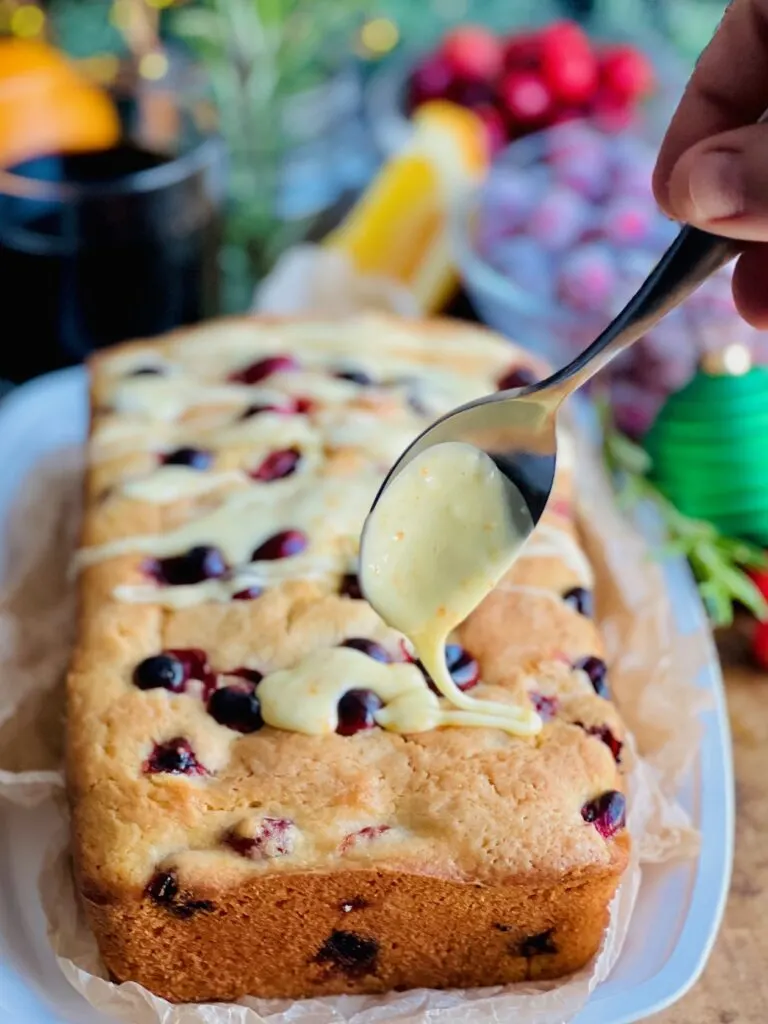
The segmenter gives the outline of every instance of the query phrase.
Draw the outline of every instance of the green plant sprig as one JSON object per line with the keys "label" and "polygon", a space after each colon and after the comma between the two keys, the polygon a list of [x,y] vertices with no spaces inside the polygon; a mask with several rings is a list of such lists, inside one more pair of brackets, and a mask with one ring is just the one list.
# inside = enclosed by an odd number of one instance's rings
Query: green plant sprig
{"label": "green plant sprig", "polygon": [[618,501],[623,508],[631,508],[642,502],[651,502],[656,507],[665,528],[666,540],[659,548],[659,555],[682,555],[688,560],[704,604],[714,626],[728,626],[734,621],[734,604],[744,605],[758,620],[768,619],[768,604],[745,569],[768,569],[768,553],[751,543],[724,535],[711,523],[690,517],[679,511],[658,489],[649,478],[651,460],[646,452],[615,427],[606,408],[602,409],[604,459],[616,482]]}

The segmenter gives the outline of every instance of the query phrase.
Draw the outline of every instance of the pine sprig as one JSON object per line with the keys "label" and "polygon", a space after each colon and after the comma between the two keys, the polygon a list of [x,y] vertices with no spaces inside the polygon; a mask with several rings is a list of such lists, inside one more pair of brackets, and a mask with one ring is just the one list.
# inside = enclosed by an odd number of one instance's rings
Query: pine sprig
{"label": "pine sprig", "polygon": [[671,555],[684,556],[690,565],[709,616],[715,626],[729,626],[733,621],[735,603],[743,605],[759,620],[768,619],[768,604],[745,570],[751,568],[768,570],[768,554],[758,547],[742,540],[724,535],[711,523],[690,517],[679,511],[657,488],[648,477],[651,467],[651,460],[647,453],[614,426],[605,407],[602,411],[604,459],[616,482],[618,499],[622,507],[629,508],[643,502],[651,502],[657,510],[665,528],[666,540],[657,551],[662,556]]}

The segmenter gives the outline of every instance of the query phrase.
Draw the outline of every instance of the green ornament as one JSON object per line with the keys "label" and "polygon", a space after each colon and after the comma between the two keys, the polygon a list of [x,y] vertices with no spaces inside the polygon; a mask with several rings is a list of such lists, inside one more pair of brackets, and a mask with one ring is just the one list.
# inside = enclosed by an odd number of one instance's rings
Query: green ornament
{"label": "green ornament", "polygon": [[685,515],[710,522],[723,534],[744,539],[768,548],[768,369],[751,366],[749,352],[739,344],[707,356],[693,378],[682,390],[669,397],[643,442],[652,463],[650,478],[662,493]]}

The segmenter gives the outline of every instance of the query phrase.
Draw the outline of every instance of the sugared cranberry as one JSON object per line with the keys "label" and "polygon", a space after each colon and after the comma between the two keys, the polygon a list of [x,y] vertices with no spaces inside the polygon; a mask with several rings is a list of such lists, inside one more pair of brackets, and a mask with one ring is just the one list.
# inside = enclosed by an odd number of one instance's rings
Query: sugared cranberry
{"label": "sugared cranberry", "polygon": [[264,589],[257,585],[251,585],[232,594],[232,600],[236,600],[240,601],[251,600],[261,596]]}
{"label": "sugared cranberry", "polygon": [[301,531],[292,529],[277,533],[265,541],[255,549],[251,557],[252,561],[276,560],[296,556],[305,550],[308,545],[308,537]]}
{"label": "sugared cranberry", "polygon": [[597,737],[608,747],[612,754],[616,763],[620,763],[620,755],[623,747],[623,743],[617,739],[607,725],[593,726],[587,726],[580,722],[573,723],[579,726],[588,734]]}
{"label": "sugared cranberry", "polygon": [[372,385],[373,381],[372,377],[366,372],[361,370],[348,369],[338,371],[334,373],[334,377],[354,383],[363,386],[368,386]]}
{"label": "sugared cranberry", "polygon": [[524,938],[520,944],[518,955],[525,957],[531,957],[541,955],[548,955],[558,953],[558,949],[552,939],[554,928],[551,928],[543,932]]}
{"label": "sugared cranberry", "polygon": [[249,385],[253,385],[274,374],[299,370],[299,362],[290,355],[279,355],[264,358],[245,367],[230,376],[231,381]]}
{"label": "sugared cranberry", "polygon": [[268,482],[285,478],[293,474],[297,468],[301,459],[301,451],[295,447],[276,450],[267,455],[260,465],[249,474],[255,481]]}
{"label": "sugared cranberry", "polygon": [[607,682],[607,667],[605,662],[601,659],[595,656],[588,656],[577,660],[573,665],[573,669],[583,671],[588,677],[596,693],[600,696],[606,699],[610,699],[610,694]]}
{"label": "sugared cranberry", "polygon": [[[479,682],[480,674],[479,666],[476,660],[459,644],[447,644],[445,650],[447,668],[456,686],[463,691],[471,689]],[[441,694],[431,677],[426,671],[419,659],[416,663],[425,676],[429,687],[435,694]],[[408,660],[413,660],[405,647],[404,649]]]}
{"label": "sugared cranberry", "polygon": [[585,822],[593,824],[602,837],[609,839],[624,827],[626,819],[626,800],[623,794],[617,791],[609,790],[584,805],[581,809],[581,815]]}
{"label": "sugared cranberry", "polygon": [[388,651],[379,644],[374,641],[364,638],[350,638],[342,643],[341,646],[357,650],[365,654],[375,660],[384,663],[390,663],[392,659]]}
{"label": "sugared cranberry", "polygon": [[523,366],[519,366],[511,369],[498,380],[497,384],[498,390],[503,391],[531,386],[537,382],[539,378],[530,368]]}
{"label": "sugared cranberry", "polygon": [[177,556],[148,560],[145,564],[145,571],[159,583],[170,586],[193,585],[208,579],[220,578],[227,573],[227,566],[223,556],[219,549],[213,546],[202,545],[191,548],[185,553]]}
{"label": "sugared cranberry", "polygon": [[156,688],[163,688],[173,692],[179,692],[183,689],[186,678],[184,667],[176,657],[166,654],[160,654],[145,659],[136,666],[133,675],[133,682],[139,689],[146,690]]}
{"label": "sugared cranberry", "polygon": [[198,761],[188,741],[182,737],[177,737],[162,744],[155,744],[153,751],[143,766],[143,772],[151,774],[164,773],[190,775],[204,775],[208,772]]}
{"label": "sugared cranberry", "polygon": [[155,902],[164,907],[175,916],[186,919],[199,912],[211,912],[214,908],[214,904],[207,900],[193,900],[187,895],[181,892],[176,875],[172,872],[157,872],[150,881],[145,890],[148,896]]}
{"label": "sugared cranberry", "polygon": [[530,697],[535,709],[544,721],[548,721],[552,719],[556,716],[559,704],[557,697],[543,694],[538,692],[531,692]]}
{"label": "sugared cranberry", "polygon": [[348,573],[343,576],[341,582],[339,590],[340,595],[348,597],[357,600],[362,600],[363,596],[358,575],[354,573]]}
{"label": "sugared cranberry", "polygon": [[391,830],[391,826],[385,825],[380,825],[376,826],[368,826],[344,837],[339,847],[339,852],[343,854],[359,844],[365,844],[375,840]]}
{"label": "sugared cranberry", "polygon": [[210,466],[213,460],[213,453],[209,451],[192,447],[180,447],[162,456],[162,463],[166,465],[174,465],[185,466],[199,470],[205,470]]}
{"label": "sugared cranberry", "polygon": [[373,939],[349,932],[334,930],[317,953],[315,959],[319,963],[328,963],[340,970],[352,975],[371,973],[375,971],[379,947],[378,943]]}
{"label": "sugared cranberry", "polygon": [[129,376],[133,377],[155,375],[162,375],[164,371],[161,367],[151,366],[143,366],[145,367],[140,367],[130,372]]}
{"label": "sugared cranberry", "polygon": [[581,587],[577,587],[569,590],[562,595],[564,602],[572,607],[578,612],[583,615],[591,618],[593,615],[593,596],[591,591]]}
{"label": "sugared cranberry", "polygon": [[336,731],[340,735],[349,736],[375,727],[376,723],[374,715],[383,705],[381,700],[373,691],[365,689],[352,689],[342,696],[338,704],[338,723]]}
{"label": "sugared cranberry", "polygon": [[269,859],[292,853],[295,845],[296,825],[288,819],[265,817],[260,822],[253,835],[242,835],[234,831],[229,833],[226,838],[228,845],[242,856],[255,860]]}
{"label": "sugared cranberry", "polygon": [[254,686],[244,681],[242,684],[235,684],[217,689],[212,694],[208,703],[208,712],[220,724],[244,734],[252,733],[262,728],[264,724],[259,701]]}
{"label": "sugared cranberry", "polygon": [[170,649],[164,652],[168,656],[176,659],[183,667],[185,684],[192,679],[201,682],[203,686],[203,694],[206,699],[208,694],[216,685],[216,675],[209,664],[206,652],[200,649],[188,648],[184,649]]}

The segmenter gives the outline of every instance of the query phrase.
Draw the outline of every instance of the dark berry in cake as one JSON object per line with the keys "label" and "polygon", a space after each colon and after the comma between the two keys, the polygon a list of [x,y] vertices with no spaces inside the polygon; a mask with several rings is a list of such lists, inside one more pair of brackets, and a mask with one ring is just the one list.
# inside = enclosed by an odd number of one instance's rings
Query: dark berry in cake
{"label": "dark berry in cake", "polygon": [[[479,666],[476,660],[459,644],[452,643],[446,645],[445,651],[446,657],[446,664],[453,681],[460,690],[465,691],[474,687],[479,681],[480,675]],[[423,673],[431,690],[440,696],[439,691],[431,677],[426,671],[419,659],[416,663]]]}
{"label": "dark berry in cake", "polygon": [[609,790],[584,805],[581,809],[581,815],[585,822],[593,824],[599,833],[606,839],[610,838],[624,827],[626,819],[626,801],[624,795],[617,791]]}
{"label": "dark berry in cake", "polygon": [[351,833],[344,837],[339,847],[339,852],[343,854],[360,844],[367,844],[379,838],[383,835],[391,831],[391,826],[383,824],[375,826],[368,826],[355,832]]}
{"label": "dark berry in cake", "polygon": [[564,601],[582,615],[592,618],[593,614],[593,596],[591,591],[581,587],[577,587],[567,591],[562,595]]}
{"label": "dark berry in cake", "polygon": [[266,404],[255,403],[246,407],[240,415],[239,419],[244,420],[263,413],[275,413],[281,415],[291,415],[294,411],[292,407],[288,406],[277,406]]}
{"label": "dark berry in cake", "polygon": [[595,656],[587,656],[576,661],[573,665],[574,669],[583,671],[588,677],[596,693],[600,696],[606,699],[610,699],[610,694],[607,682],[607,667],[605,662],[601,659]]}
{"label": "dark berry in cake", "polygon": [[252,836],[233,831],[229,833],[226,838],[228,845],[242,856],[255,860],[268,859],[293,853],[297,829],[294,822],[288,819],[265,817],[260,821]]}
{"label": "dark berry in cake", "polygon": [[175,657],[168,654],[160,654],[145,659],[136,666],[133,675],[133,682],[139,689],[146,690],[156,688],[163,688],[173,692],[179,692],[183,690],[187,677],[183,664]]}
{"label": "dark berry in cake", "polygon": [[382,701],[373,691],[365,689],[352,689],[342,696],[338,704],[338,723],[336,731],[340,735],[349,736],[375,727],[376,723],[374,715],[383,705]]}
{"label": "dark berry in cake", "polygon": [[334,373],[335,378],[346,380],[361,386],[368,386],[372,385],[373,381],[372,377],[363,370],[346,369],[340,370]]}
{"label": "dark berry in cake", "polygon": [[353,975],[374,973],[380,945],[374,939],[350,932],[334,930],[330,935],[316,955],[315,960],[319,963],[327,963],[348,974]]}
{"label": "dark berry in cake", "polygon": [[362,600],[363,596],[358,575],[354,573],[348,573],[343,576],[340,585],[339,594],[356,600]]}
{"label": "dark berry in cake", "polygon": [[530,386],[536,383],[539,379],[535,372],[526,366],[518,366],[512,368],[500,378],[497,383],[498,390],[511,390]]}
{"label": "dark berry in cake", "polygon": [[207,450],[190,447],[180,447],[162,456],[162,463],[166,465],[173,465],[184,466],[198,470],[205,470],[210,466],[213,460],[213,453]]}
{"label": "dark berry in cake", "polygon": [[558,953],[558,949],[552,938],[554,932],[554,928],[550,928],[543,932],[524,938],[519,946],[518,955],[524,957],[531,957],[541,955],[552,955]]}
{"label": "dark berry in cake", "polygon": [[254,732],[262,728],[264,724],[259,701],[253,684],[243,681],[243,683],[222,687],[214,691],[208,703],[208,711],[215,720],[226,727],[245,734]]}
{"label": "dark berry in cake", "polygon": [[204,649],[186,648],[184,649],[167,649],[164,654],[176,659],[183,667],[185,684],[193,680],[199,681],[202,685],[204,698],[207,698],[208,694],[216,685],[216,674],[208,663],[208,657]]}
{"label": "dark berry in cake", "polygon": [[276,534],[266,540],[255,549],[251,557],[252,561],[275,560],[291,557],[302,553],[308,545],[308,537],[300,530],[290,529]]}
{"label": "dark berry in cake", "polygon": [[152,900],[165,908],[176,916],[185,919],[189,918],[199,912],[211,912],[214,908],[214,904],[207,900],[192,900],[188,895],[181,892],[176,876],[173,872],[158,872],[151,879],[145,891]]}
{"label": "dark berry in cake", "polygon": [[161,774],[204,775],[208,772],[198,761],[188,741],[182,737],[177,737],[164,743],[155,745],[152,753],[143,766],[144,772],[150,774]]}
{"label": "dark berry in cake", "polygon": [[607,725],[587,726],[580,722],[573,723],[578,725],[588,734],[594,736],[599,739],[608,747],[617,763],[619,763],[621,751],[623,747],[623,743],[615,737],[611,730]]}
{"label": "dark berry in cake", "polygon": [[278,355],[261,359],[245,367],[230,376],[230,381],[251,385],[256,384],[274,374],[299,370],[299,362],[290,355]]}
{"label": "dark berry in cake", "polygon": [[261,596],[264,589],[257,585],[251,585],[232,594],[232,600],[245,601],[252,600]]}
{"label": "dark berry in cake", "polygon": [[537,691],[530,692],[530,698],[537,712],[541,717],[543,721],[550,721],[556,716],[559,704],[557,696],[545,695]]}
{"label": "dark berry in cake", "polygon": [[239,667],[224,674],[238,677],[249,682],[255,686],[263,679],[263,673],[256,669],[245,667]]}
{"label": "dark berry in cake", "polygon": [[201,545],[189,549],[186,553],[176,556],[149,560],[145,565],[146,572],[161,584],[170,586],[193,585],[205,580],[219,578],[227,573],[227,565],[221,552],[215,546]]}
{"label": "dark berry in cake", "polygon": [[384,663],[390,663],[392,659],[388,651],[379,644],[374,641],[364,638],[351,638],[342,642],[341,646],[357,650],[365,654],[375,660]]}
{"label": "dark berry in cake", "polygon": [[294,447],[274,451],[267,455],[260,465],[249,474],[253,480],[264,482],[269,482],[285,478],[295,473],[301,460],[301,453],[299,449]]}

